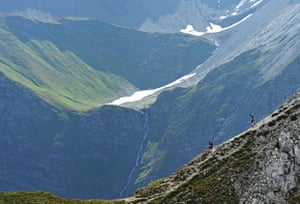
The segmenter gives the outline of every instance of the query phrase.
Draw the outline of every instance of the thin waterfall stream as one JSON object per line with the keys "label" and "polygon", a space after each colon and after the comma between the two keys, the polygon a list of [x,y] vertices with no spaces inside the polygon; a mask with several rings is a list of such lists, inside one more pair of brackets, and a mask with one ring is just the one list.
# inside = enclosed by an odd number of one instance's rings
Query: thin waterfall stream
{"label": "thin waterfall stream", "polygon": [[145,120],[144,124],[144,128],[143,137],[138,149],[135,162],[134,165],[131,170],[127,178],[127,182],[126,183],[122,189],[119,195],[120,197],[124,197],[128,193],[128,189],[130,185],[133,181],[133,176],[137,168],[140,164],[143,153],[146,143],[148,137],[149,127],[148,114],[144,112],[141,113],[144,115]]}

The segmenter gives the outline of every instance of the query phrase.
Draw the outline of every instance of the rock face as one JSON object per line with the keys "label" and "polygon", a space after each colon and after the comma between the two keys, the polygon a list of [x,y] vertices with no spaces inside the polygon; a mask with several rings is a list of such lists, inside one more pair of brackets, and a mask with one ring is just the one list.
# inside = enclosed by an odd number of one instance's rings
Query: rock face
{"label": "rock face", "polygon": [[135,196],[141,200],[147,200],[147,202],[141,201],[139,203],[167,203],[171,202],[180,203],[216,203],[220,202],[225,203],[298,203],[300,193],[299,188],[300,162],[299,150],[300,146],[300,91],[270,115],[259,122],[255,126],[224,143],[216,147],[211,151],[206,151],[191,161],[190,163],[178,170],[171,176],[152,183],[148,187],[138,190]]}
{"label": "rock face", "polygon": [[300,114],[299,110],[300,106],[300,94],[298,93],[292,100],[285,104],[278,110],[273,113],[267,124],[260,126],[260,130],[255,134],[257,146],[252,151],[257,152],[256,159],[257,164],[256,169],[252,174],[247,176],[251,182],[246,187],[242,187],[243,191],[239,195],[241,203],[249,202],[256,203],[262,202],[269,203],[283,203],[287,200],[292,197],[293,194],[298,192],[299,184],[300,167],[299,163],[300,133],[300,122],[299,118]]}
{"label": "rock face", "polygon": [[[4,0],[0,0],[1,7],[0,12],[11,12],[20,13],[27,17],[35,19],[45,19],[58,16],[63,16],[86,17],[99,19],[114,24],[150,32],[167,32],[174,33],[178,32],[189,24],[192,24],[198,31],[206,31],[206,27],[213,23],[227,25],[236,22],[257,8],[264,4],[266,0],[261,1],[257,4],[258,0],[246,1],[238,6],[240,0],[224,0],[220,1],[200,0],[167,0],[163,1],[157,0],[148,1],[132,0],[112,0],[108,2],[104,1],[92,0],[88,2],[80,2],[72,0],[66,0],[63,4],[58,0],[54,0],[50,2],[46,2],[41,0],[33,0],[25,2],[18,0],[13,0],[8,3]],[[226,17],[226,19],[220,18],[221,16]]]}

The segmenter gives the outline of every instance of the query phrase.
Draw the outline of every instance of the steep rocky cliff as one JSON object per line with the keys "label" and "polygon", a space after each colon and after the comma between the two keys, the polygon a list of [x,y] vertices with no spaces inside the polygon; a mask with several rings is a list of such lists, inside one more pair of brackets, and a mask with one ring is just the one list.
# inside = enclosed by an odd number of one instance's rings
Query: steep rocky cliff
{"label": "steep rocky cliff", "polygon": [[216,203],[220,202],[225,203],[298,203],[300,195],[299,187],[300,163],[300,91],[277,109],[270,115],[257,123],[252,127],[244,132],[224,143],[214,148],[212,151],[208,150],[199,155],[185,166],[178,170],[171,176],[154,182],[147,187],[138,190],[135,195],[141,200],[137,203]]}

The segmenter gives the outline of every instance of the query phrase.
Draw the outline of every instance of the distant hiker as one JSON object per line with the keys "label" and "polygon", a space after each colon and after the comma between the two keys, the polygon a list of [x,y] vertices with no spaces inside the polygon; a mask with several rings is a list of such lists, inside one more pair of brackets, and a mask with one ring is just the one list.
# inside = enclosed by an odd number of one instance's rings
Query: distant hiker
{"label": "distant hiker", "polygon": [[214,142],[210,141],[208,143],[208,147],[211,151],[213,148],[213,143]]}
{"label": "distant hiker", "polygon": [[254,116],[253,114],[249,114],[250,118],[250,122],[252,127],[255,125]]}

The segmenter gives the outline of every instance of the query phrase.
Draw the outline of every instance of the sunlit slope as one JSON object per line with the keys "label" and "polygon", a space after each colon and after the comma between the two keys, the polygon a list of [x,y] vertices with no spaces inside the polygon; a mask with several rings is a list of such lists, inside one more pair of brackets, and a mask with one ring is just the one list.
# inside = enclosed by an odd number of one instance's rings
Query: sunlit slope
{"label": "sunlit slope", "polygon": [[93,108],[111,100],[131,93],[136,89],[146,89],[164,85],[178,78],[192,70],[209,56],[216,47],[204,39],[178,34],[150,34],[104,23],[96,20],[84,19],[61,19],[44,22],[31,20],[18,16],[2,16],[1,21],[0,33],[1,37],[0,42],[1,49],[0,54],[1,71],[11,79],[33,90],[45,99],[53,104],[73,109],[82,110]]}
{"label": "sunlit slope", "polygon": [[18,82],[27,87],[33,90],[46,100],[57,105],[79,110],[92,108],[100,105],[112,98],[126,92],[125,88],[131,87],[131,85],[119,77],[96,70],[87,65],[72,52],[65,50],[61,50],[50,41],[43,41],[33,40],[23,43],[14,36],[2,25],[0,31],[0,70],[11,79]]}
{"label": "sunlit slope", "polygon": [[41,192],[15,192],[7,193],[4,192],[0,193],[0,203],[7,203],[16,204],[21,203],[34,204],[38,203],[43,204],[41,203],[54,204],[58,204],[56,203],[65,204],[103,204],[122,203],[120,202],[105,201],[97,200],[82,200],[63,198],[59,197],[49,193]]}

